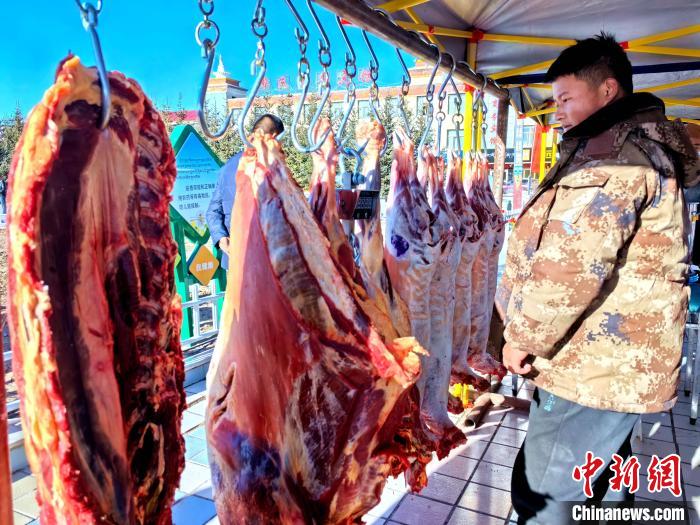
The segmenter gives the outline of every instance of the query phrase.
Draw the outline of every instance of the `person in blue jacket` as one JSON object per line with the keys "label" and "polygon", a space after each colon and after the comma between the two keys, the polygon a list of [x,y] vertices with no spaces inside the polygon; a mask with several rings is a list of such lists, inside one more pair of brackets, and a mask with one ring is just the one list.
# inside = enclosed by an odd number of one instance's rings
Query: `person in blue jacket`
{"label": "person in blue jacket", "polygon": [[[206,213],[206,220],[214,245],[223,251],[221,264],[224,269],[228,269],[228,261],[230,254],[230,227],[231,217],[236,191],[236,174],[241,156],[243,152],[239,152],[229,159],[220,170],[218,180]],[[264,114],[255,121],[253,131],[260,129],[267,133],[271,133],[278,137],[284,130],[284,124],[280,118],[271,114]]]}

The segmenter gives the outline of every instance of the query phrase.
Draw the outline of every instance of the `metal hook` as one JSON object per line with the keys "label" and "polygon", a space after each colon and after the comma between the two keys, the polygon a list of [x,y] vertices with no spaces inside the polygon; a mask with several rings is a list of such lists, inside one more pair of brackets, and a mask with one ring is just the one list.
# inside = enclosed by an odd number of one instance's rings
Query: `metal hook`
{"label": "metal hook", "polygon": [[[370,41],[367,32],[363,28],[362,35],[370,54],[370,75],[372,80],[372,84],[370,87],[370,108],[375,119],[381,124],[381,121],[378,110],[379,102],[379,94],[377,85],[377,81],[380,67],[378,58]],[[380,152],[380,155],[384,155],[388,147],[388,140],[386,140],[383,147]]]}
{"label": "metal hook", "polygon": [[478,109],[482,102],[483,97],[485,92],[485,88],[488,82],[488,78],[484,75],[478,75],[482,77],[483,81],[482,87],[477,92],[474,96],[473,100],[472,109],[472,150],[476,152],[477,146],[477,132],[478,124],[477,126]]}
{"label": "metal hook", "polygon": [[[330,50],[331,48],[330,41],[322,24],[312,4],[311,0],[306,0],[307,6],[322,37],[319,41],[319,61],[324,71],[325,79],[325,85],[323,88],[320,102],[307,130],[307,140],[309,144],[308,148],[304,148],[303,152],[317,151],[323,144],[331,131],[330,126],[322,135],[318,143],[314,144],[313,139],[313,132],[321,116],[323,110],[330,96],[331,90],[330,76],[327,69],[331,64],[332,58]],[[301,112],[297,111],[297,115]],[[310,148],[310,151],[305,150]]]}
{"label": "metal hook", "polygon": [[265,60],[260,63],[256,64],[258,69],[258,73],[251,89],[247,97],[245,105],[240,114],[237,123],[239,134],[243,142],[249,147],[253,146],[251,142],[247,139],[247,134],[245,128],[245,122],[248,113],[253,102],[256,97],[266,73],[267,68]]}
{"label": "metal hook", "polygon": [[336,16],[336,21],[348,49],[345,55],[346,59],[345,70],[348,77],[348,88],[345,101],[347,106],[336,135],[336,142],[340,145],[344,144],[343,137],[344,132],[356,100],[356,94],[354,80],[356,73],[356,56],[355,51],[345,29],[341,16]]}
{"label": "metal hook", "polygon": [[456,67],[456,63],[453,56],[449,53],[445,54],[450,58],[452,65],[446,74],[438,92],[438,110],[436,117],[438,123],[437,132],[436,148],[438,155],[441,151],[441,141],[442,125],[446,117],[443,107],[444,101],[447,96],[446,88],[449,81],[453,79],[453,74]]}
{"label": "metal hook", "polygon": [[298,25],[294,31],[297,38],[299,42],[305,45],[309,38],[309,33],[308,28],[296,9],[291,0],[285,0],[285,2],[295,18]]}
{"label": "metal hook", "polygon": [[[312,4],[311,0],[306,0],[307,6],[321,35],[322,39],[319,42],[319,58],[323,67],[329,67],[331,64],[331,56],[330,52],[331,46],[330,41],[324,28]],[[327,62],[323,60],[327,57]]]}
{"label": "metal hook", "polygon": [[411,125],[405,110],[405,97],[409,92],[412,79],[410,73],[398,47],[395,49],[403,70],[401,93],[399,108],[400,113],[403,120],[406,131],[410,134],[411,132]]}
{"label": "metal hook", "polygon": [[372,91],[373,88],[376,89],[376,82],[378,78],[379,64],[377,57],[369,39],[367,32],[363,28],[362,33],[363,38],[370,53],[370,75],[373,84],[370,90],[370,106],[375,117],[379,122],[379,117],[375,103],[378,103],[377,98],[376,99],[377,93]]}
{"label": "metal hook", "polygon": [[[397,46],[395,50],[403,71],[402,75],[401,96],[399,107],[399,111],[404,122],[404,126],[409,135],[411,132],[411,126],[405,110],[405,97],[409,92],[412,78],[399,48]],[[388,19],[394,26],[399,27],[391,16],[384,9],[374,8],[374,11]],[[410,31],[422,40],[423,40],[422,35],[415,31]]]}
{"label": "metal hook", "polygon": [[81,13],[82,22],[84,29],[90,33],[96,62],[96,66],[101,89],[101,100],[102,106],[100,119],[97,126],[102,130],[106,128],[110,120],[111,100],[111,93],[108,75],[105,64],[101,45],[97,31],[98,20],[98,16],[102,8],[102,0],[97,0],[96,6],[89,2],[83,3],[79,0],[76,1]]}
{"label": "metal hook", "polygon": [[366,182],[365,178],[361,172],[363,164],[363,154],[369,142],[369,138],[360,148],[342,147],[339,152],[339,164],[344,173],[345,157],[350,156],[354,157],[356,164],[349,180],[349,187],[345,189],[352,189],[357,186]]}
{"label": "metal hook", "polygon": [[439,89],[438,94],[438,98],[439,104],[443,104],[447,95],[446,90],[447,84],[452,80],[454,86],[453,74],[456,68],[456,63],[453,56],[449,53],[444,53],[451,59],[452,65],[450,69],[446,74],[445,78],[442,83]]}
{"label": "metal hook", "polygon": [[[462,126],[464,122],[464,117],[461,110],[462,104],[462,96],[454,79],[453,75],[450,80],[456,99],[457,110],[456,111],[452,118],[453,123],[457,137],[457,141],[458,145],[462,144],[461,136]],[[461,158],[462,151],[461,147],[458,146],[459,150],[459,154]]]}
{"label": "metal hook", "polygon": [[205,105],[207,90],[215,56],[215,44],[209,39],[205,39],[202,43],[202,48],[204,57],[207,61],[198,99],[198,113],[199,121],[203,134],[214,141],[218,141],[226,134],[233,116],[232,110],[228,113],[224,121],[217,132],[213,133],[209,130],[206,120]]}
{"label": "metal hook", "polygon": [[[251,106],[259,91],[267,70],[267,66],[265,58],[265,46],[264,39],[268,31],[265,21],[265,10],[263,6],[263,0],[258,0],[251,24],[251,28],[253,32],[258,38],[257,50],[252,65],[253,71],[257,71],[257,76],[246,98],[246,102],[239,116],[237,123],[238,131],[242,140],[247,147],[252,147],[252,143],[248,140],[245,125],[246,118]],[[283,133],[276,137],[279,139],[285,134]]]}
{"label": "metal hook", "polygon": [[300,143],[297,136],[297,129],[301,115],[308,92],[310,81],[310,74],[309,64],[304,54],[306,49],[306,45],[309,39],[309,32],[307,27],[291,0],[284,0],[297,22],[298,26],[294,31],[296,37],[299,43],[302,55],[298,67],[298,81],[302,90],[298,106],[293,119],[291,129],[291,135],[294,146],[300,151],[309,153],[319,148],[307,148]]}
{"label": "metal hook", "polygon": [[429,78],[429,79],[426,91],[426,98],[428,102],[428,119],[420,141],[418,147],[419,155],[424,158],[422,150],[433,122],[433,105],[432,101],[434,92],[434,87],[433,82],[442,60],[442,53],[437,45],[432,44],[437,53],[437,60]]}

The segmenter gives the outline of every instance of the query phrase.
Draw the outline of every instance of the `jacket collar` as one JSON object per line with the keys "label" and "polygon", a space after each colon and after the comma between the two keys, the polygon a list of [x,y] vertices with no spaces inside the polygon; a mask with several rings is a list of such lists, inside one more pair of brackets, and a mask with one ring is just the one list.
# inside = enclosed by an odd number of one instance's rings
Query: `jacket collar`
{"label": "jacket collar", "polygon": [[665,112],[665,106],[662,100],[650,93],[634,93],[617,100],[600,109],[583,121],[563,134],[563,140],[572,139],[580,139],[594,137],[606,131],[615,125],[628,120],[640,113],[651,111],[660,111],[662,116]]}

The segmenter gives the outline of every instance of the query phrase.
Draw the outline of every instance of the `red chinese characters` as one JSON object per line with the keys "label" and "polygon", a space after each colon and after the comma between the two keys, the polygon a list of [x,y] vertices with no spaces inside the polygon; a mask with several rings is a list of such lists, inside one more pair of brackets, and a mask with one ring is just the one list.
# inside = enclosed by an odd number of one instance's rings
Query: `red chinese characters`
{"label": "red chinese characters", "polygon": [[[656,455],[652,456],[650,463],[647,469],[648,483],[647,488],[648,492],[653,493],[668,490],[676,497],[681,496],[680,473],[681,457],[676,454],[671,454],[661,459]],[[609,467],[613,474],[609,481],[610,489],[619,493],[625,486],[632,495],[639,490],[640,463],[638,458],[633,456],[625,460],[619,454],[613,454],[611,463]],[[597,478],[604,464],[604,459],[594,456],[592,452],[588,451],[584,465],[577,465],[572,472],[572,476],[575,481],[584,481],[584,494],[589,498],[593,497],[592,485]]]}
{"label": "red chinese characters", "polygon": [[681,459],[679,455],[675,454],[671,454],[660,460],[656,455],[652,456],[651,461],[647,469],[648,477],[648,491],[651,493],[660,492],[664,489],[668,489],[673,495],[677,497],[681,495],[680,480],[680,465]]}
{"label": "red chinese characters", "polygon": [[627,487],[632,495],[639,489],[639,476],[640,464],[638,458],[633,456],[624,461],[622,457],[617,454],[613,454],[613,462],[610,467],[614,474],[609,483],[611,490],[618,492],[622,491],[622,487]]}
{"label": "red chinese characters", "polygon": [[572,474],[574,481],[584,481],[584,494],[589,498],[593,498],[592,482],[598,472],[604,465],[604,461],[600,458],[594,456],[592,452],[588,451],[586,454],[586,460],[584,465],[579,466],[577,465],[574,469]]}

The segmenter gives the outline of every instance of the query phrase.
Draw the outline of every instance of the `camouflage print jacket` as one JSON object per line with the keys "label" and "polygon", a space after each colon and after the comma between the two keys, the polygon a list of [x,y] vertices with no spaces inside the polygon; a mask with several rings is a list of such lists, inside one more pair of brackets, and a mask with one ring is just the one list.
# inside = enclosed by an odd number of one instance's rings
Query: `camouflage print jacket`
{"label": "camouflage print jacket", "polygon": [[532,379],[540,387],[566,399],[593,408],[639,413],[667,410],[675,401],[688,299],[686,283],[689,226],[682,185],[696,185],[700,176],[696,155],[682,124],[665,119],[663,103],[651,94],[640,93],[616,101],[566,133],[560,147],[560,157],[522,213],[510,237],[504,277],[498,291],[496,309],[505,323],[503,337],[513,347],[534,355]]}

